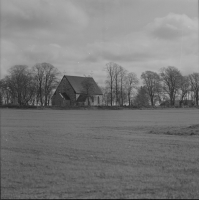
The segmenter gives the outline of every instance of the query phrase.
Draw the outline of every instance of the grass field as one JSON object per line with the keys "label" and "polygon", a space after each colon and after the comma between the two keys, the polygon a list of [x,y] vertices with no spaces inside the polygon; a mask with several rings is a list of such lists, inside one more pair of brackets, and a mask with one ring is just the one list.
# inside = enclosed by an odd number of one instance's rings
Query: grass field
{"label": "grass field", "polygon": [[96,198],[180,198],[199,199],[199,109],[143,110],[56,110],[29,110],[1,109],[1,198]]}

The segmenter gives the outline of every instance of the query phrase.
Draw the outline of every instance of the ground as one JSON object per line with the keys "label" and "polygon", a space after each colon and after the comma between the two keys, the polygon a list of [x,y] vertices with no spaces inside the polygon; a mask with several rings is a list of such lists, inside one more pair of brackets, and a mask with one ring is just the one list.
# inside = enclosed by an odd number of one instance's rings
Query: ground
{"label": "ground", "polygon": [[199,128],[198,123],[199,113],[199,109],[142,110],[33,110],[1,109],[1,198],[97,198],[182,198],[199,199]]}

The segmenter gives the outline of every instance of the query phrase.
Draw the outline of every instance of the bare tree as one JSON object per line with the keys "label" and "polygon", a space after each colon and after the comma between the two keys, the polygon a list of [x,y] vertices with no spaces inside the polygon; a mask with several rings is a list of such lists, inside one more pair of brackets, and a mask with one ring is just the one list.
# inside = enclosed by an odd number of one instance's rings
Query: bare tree
{"label": "bare tree", "polygon": [[198,106],[199,96],[199,73],[193,73],[189,75],[189,80],[191,85],[191,89],[194,93],[195,104]]}
{"label": "bare tree", "polygon": [[5,82],[4,79],[1,79],[0,82],[0,101],[1,101],[0,105],[3,105],[6,100],[6,91],[7,91],[5,86]]}
{"label": "bare tree", "polygon": [[120,65],[119,67],[119,65],[115,63],[114,67],[115,69],[115,78],[114,76],[115,84],[115,100],[117,106],[118,104],[118,100],[119,88],[118,84],[119,86],[119,82],[121,70],[122,69]]}
{"label": "bare tree", "polygon": [[12,94],[8,86],[8,76],[6,76],[6,77],[0,80],[0,89],[2,101],[2,104],[8,104],[12,102]]}
{"label": "bare tree", "polygon": [[150,99],[151,105],[151,106],[155,106],[154,105],[155,102],[154,102],[158,95],[160,90],[161,85],[160,83],[160,79],[159,75],[155,72],[150,71],[146,71],[141,74],[141,79],[143,79],[143,83],[146,89],[148,95]]}
{"label": "bare tree", "polygon": [[82,82],[83,90],[85,90],[81,92],[86,93],[87,98],[89,107],[90,105],[90,97],[91,99],[93,95],[95,90],[94,82],[92,77],[86,77]]}
{"label": "bare tree", "polygon": [[29,105],[31,103],[29,102],[34,102],[34,101],[36,90],[34,79],[33,80],[32,74],[29,74],[27,83],[28,84],[24,85],[22,96],[24,106],[25,105]]}
{"label": "bare tree", "polygon": [[15,65],[8,70],[9,75],[6,78],[6,85],[7,89],[11,95],[12,102],[13,104],[16,99],[19,105],[27,105],[31,98],[32,98],[34,85],[33,86],[32,81],[33,79],[30,71],[26,65]]}
{"label": "bare tree", "polygon": [[127,75],[127,70],[126,70],[122,67],[120,65],[120,99],[121,99],[120,103],[123,107],[124,103],[124,93],[125,93],[123,89],[124,88],[126,73]]}
{"label": "bare tree", "polygon": [[188,93],[190,90],[190,86],[189,77],[187,76],[183,76],[181,77],[180,88],[180,92],[181,90],[180,97],[180,102],[182,103],[185,97]]}
{"label": "bare tree", "polygon": [[43,106],[43,99],[44,89],[43,91],[44,83],[44,67],[43,69],[42,64],[38,64],[34,65],[32,69],[34,74],[34,79],[35,77],[37,92],[36,97],[37,105],[40,100],[40,105]]}
{"label": "bare tree", "polygon": [[131,100],[132,90],[138,85],[139,81],[136,74],[131,72],[130,74],[129,72],[126,78],[126,86],[128,98],[129,106],[131,106]]}
{"label": "bare tree", "polygon": [[60,73],[57,68],[56,68],[52,65],[48,63],[42,63],[42,65],[44,69],[44,78],[45,82],[44,87],[44,96],[45,106],[47,106],[49,101],[49,98],[51,98],[52,90],[55,89],[58,83],[58,75],[60,75]]}
{"label": "bare tree", "polygon": [[163,89],[169,96],[170,100],[170,104],[171,106],[175,104],[175,101],[176,95],[180,87],[181,78],[182,76],[180,72],[176,67],[170,66],[166,68],[162,68],[160,71],[160,75],[162,79],[163,83]]}
{"label": "bare tree", "polygon": [[101,87],[102,93],[103,93],[102,98],[102,103],[107,106],[109,105],[111,101],[110,98],[110,91],[108,87]]}
{"label": "bare tree", "polygon": [[47,106],[50,98],[51,98],[52,90],[55,89],[58,83],[58,79],[57,79],[60,74],[60,73],[57,68],[56,68],[52,65],[48,63],[39,63],[32,67],[32,69],[37,83],[37,102],[39,102],[39,100],[42,107],[43,105]]}
{"label": "bare tree", "polygon": [[107,78],[106,84],[110,87],[111,105],[112,107],[113,103],[113,89],[115,78],[115,67],[118,65],[115,63],[111,62],[106,64]]}

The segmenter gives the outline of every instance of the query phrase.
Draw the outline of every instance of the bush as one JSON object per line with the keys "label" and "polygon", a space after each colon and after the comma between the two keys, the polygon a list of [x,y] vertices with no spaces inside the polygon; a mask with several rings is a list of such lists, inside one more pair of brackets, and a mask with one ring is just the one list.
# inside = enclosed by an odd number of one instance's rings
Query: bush
{"label": "bush", "polygon": [[7,104],[5,105],[0,105],[1,108],[10,108],[23,109],[36,109],[37,107],[38,106],[26,105],[21,106],[19,105]]}

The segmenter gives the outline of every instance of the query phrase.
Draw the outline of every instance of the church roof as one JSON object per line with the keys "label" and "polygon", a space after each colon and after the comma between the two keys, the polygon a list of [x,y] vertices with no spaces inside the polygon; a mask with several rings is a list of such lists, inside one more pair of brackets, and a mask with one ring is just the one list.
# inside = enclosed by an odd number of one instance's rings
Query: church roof
{"label": "church roof", "polygon": [[87,96],[83,94],[84,95],[80,95],[77,100],[77,102],[85,102],[87,98]]}
{"label": "church roof", "polygon": [[65,75],[65,76],[73,88],[75,90],[76,94],[85,94],[85,89],[82,83],[87,79],[89,79],[89,81],[93,86],[94,90],[93,88],[93,95],[102,95],[102,91],[101,90],[97,84],[92,77],[87,77],[71,76]]}

